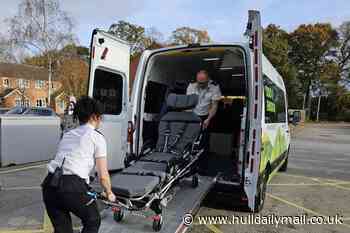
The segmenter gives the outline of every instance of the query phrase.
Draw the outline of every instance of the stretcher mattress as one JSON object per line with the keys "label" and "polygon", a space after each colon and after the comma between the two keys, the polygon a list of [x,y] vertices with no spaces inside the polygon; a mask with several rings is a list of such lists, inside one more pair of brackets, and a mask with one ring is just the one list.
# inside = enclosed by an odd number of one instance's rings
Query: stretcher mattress
{"label": "stretcher mattress", "polygon": [[143,196],[145,194],[150,192],[156,188],[160,181],[160,178],[156,176],[139,175],[123,174],[118,174],[111,177],[112,189],[113,193],[130,198]]}
{"label": "stretcher mattress", "polygon": [[145,158],[139,159],[142,161],[146,161],[158,163],[162,163],[166,164],[170,166],[174,165],[179,159],[179,157],[174,154],[168,153],[158,152],[154,152],[149,155],[144,157]]}

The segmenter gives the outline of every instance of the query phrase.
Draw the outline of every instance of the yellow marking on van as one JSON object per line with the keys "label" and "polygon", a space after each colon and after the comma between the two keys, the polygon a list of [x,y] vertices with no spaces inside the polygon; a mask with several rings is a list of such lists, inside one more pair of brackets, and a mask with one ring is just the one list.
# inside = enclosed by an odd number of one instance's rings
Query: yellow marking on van
{"label": "yellow marking on van", "polygon": [[[327,216],[315,211],[302,206],[292,202],[279,197],[271,194],[270,193],[266,193],[267,196],[271,198],[279,201],[285,204],[295,207],[295,208],[300,209],[308,213],[312,214],[316,216],[321,216],[327,218]],[[349,224],[343,223],[342,226],[346,226],[344,227],[350,228],[350,226]]]}
{"label": "yellow marking on van", "polygon": [[206,226],[206,227],[215,233],[223,233],[220,229],[213,225],[208,225],[210,224],[204,226]]}

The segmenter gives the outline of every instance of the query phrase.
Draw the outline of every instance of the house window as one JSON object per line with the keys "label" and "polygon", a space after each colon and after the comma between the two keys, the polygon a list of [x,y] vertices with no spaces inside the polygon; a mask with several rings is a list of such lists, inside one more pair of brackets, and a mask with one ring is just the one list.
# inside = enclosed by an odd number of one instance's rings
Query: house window
{"label": "house window", "polygon": [[9,79],[8,78],[4,78],[3,81],[3,86],[5,87],[9,87]]}
{"label": "house window", "polygon": [[24,80],[24,86],[25,88],[29,88],[30,86],[29,80]]}
{"label": "house window", "polygon": [[35,83],[35,88],[40,89],[44,88],[45,84],[45,81],[43,80],[36,80]]}
{"label": "house window", "polygon": [[27,107],[31,106],[30,105],[29,99],[25,99],[23,105],[23,106]]}
{"label": "house window", "polygon": [[59,106],[61,109],[65,109],[65,102],[66,101],[62,100],[60,101],[59,102]]}
{"label": "house window", "polygon": [[21,79],[16,80],[18,81],[18,87],[21,88],[29,88],[29,80]]}
{"label": "house window", "polygon": [[17,106],[21,106],[21,101],[22,103],[21,98],[20,99],[19,97],[15,99],[15,105]]}
{"label": "house window", "polygon": [[25,98],[25,99],[18,97],[15,99],[15,105],[17,106],[24,107],[28,107],[30,106],[30,102],[29,99]]}
{"label": "house window", "polygon": [[39,107],[46,107],[46,99],[44,98],[40,98],[36,100],[36,106]]}

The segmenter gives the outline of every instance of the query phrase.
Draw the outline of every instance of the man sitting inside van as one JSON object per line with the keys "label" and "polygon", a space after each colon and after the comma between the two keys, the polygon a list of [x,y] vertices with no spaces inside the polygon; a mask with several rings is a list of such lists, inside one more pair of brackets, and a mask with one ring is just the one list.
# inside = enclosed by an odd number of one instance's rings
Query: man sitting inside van
{"label": "man sitting inside van", "polygon": [[194,113],[199,116],[202,120],[203,134],[203,141],[205,150],[201,159],[200,165],[201,169],[200,173],[205,173],[207,169],[208,164],[209,138],[208,128],[212,119],[215,115],[217,111],[218,106],[218,102],[221,97],[221,91],[219,85],[215,84],[212,80],[210,80],[208,72],[205,70],[200,70],[196,76],[196,82],[189,85],[187,89],[187,95],[194,94],[198,95],[198,103],[194,109]]}

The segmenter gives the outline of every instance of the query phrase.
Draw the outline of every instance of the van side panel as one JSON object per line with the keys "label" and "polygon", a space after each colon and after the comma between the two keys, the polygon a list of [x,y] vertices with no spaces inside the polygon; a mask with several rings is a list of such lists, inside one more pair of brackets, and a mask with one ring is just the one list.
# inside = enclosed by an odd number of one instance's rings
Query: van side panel
{"label": "van side panel", "polygon": [[[287,114],[287,105],[286,92],[282,77],[278,73],[264,55],[263,58],[263,74],[265,83],[264,84],[264,96],[262,118],[262,147],[263,149],[261,159],[260,169],[260,173],[264,172],[266,168],[271,170],[268,172],[271,172],[277,168],[281,163],[284,159],[289,146],[290,140]],[[269,122],[266,112],[271,111],[279,111],[275,108],[277,104],[269,99],[274,98],[277,93],[275,92],[280,92],[278,100],[280,102],[284,102],[284,121],[278,120],[278,122]],[[266,84],[266,80],[272,84],[270,86]]]}

